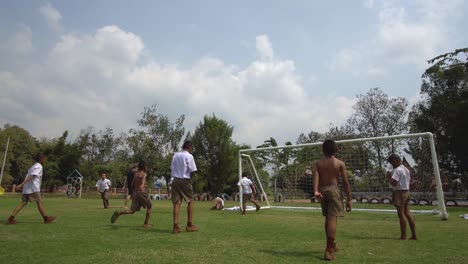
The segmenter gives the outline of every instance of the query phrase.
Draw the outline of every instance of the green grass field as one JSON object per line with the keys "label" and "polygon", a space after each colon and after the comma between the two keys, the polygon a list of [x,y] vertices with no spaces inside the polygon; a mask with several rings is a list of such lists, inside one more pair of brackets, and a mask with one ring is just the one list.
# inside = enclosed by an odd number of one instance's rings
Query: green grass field
{"label": "green grass field", "polygon": [[[48,214],[58,216],[57,222],[49,225],[44,225],[35,205],[30,203],[17,217],[18,225],[1,225],[0,230],[1,240],[0,249],[1,263],[269,263],[317,263],[322,261],[324,247],[323,218],[319,212],[289,211],[269,209],[263,210],[258,213],[252,212],[242,216],[236,211],[210,211],[211,202],[196,202],[194,223],[200,227],[200,232],[172,235],[172,207],[169,201],[155,201],[151,222],[155,226],[149,230],[141,227],[144,219],[144,212],[122,217],[112,226],[109,219],[113,211],[122,207],[123,199],[110,199],[111,209],[102,209],[100,200],[93,198],[80,199],[52,198],[45,197],[44,202]],[[436,216],[416,215],[419,241],[401,241],[395,240],[399,235],[397,214],[352,212],[338,222],[337,242],[341,249],[337,254],[337,263],[468,263],[468,221],[458,217],[459,214],[468,213],[468,208],[450,208],[450,220],[442,221]],[[4,222],[12,210],[19,202],[19,197],[4,197],[0,198],[0,221]],[[180,223],[185,227],[186,214],[184,209]],[[227,206],[236,205],[229,202]]]}

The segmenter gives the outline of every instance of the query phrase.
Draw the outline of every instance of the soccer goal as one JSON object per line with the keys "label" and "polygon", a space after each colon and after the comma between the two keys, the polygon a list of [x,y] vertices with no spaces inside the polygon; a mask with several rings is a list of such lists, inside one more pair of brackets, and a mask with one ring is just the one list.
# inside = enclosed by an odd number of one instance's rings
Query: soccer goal
{"label": "soccer goal", "polygon": [[[410,185],[412,212],[424,214],[439,214],[443,220],[448,219],[444,196],[447,186],[447,175],[442,175],[442,181],[437,159],[433,137],[432,133],[418,133],[412,134],[367,138],[349,139],[336,141],[339,148],[337,157],[345,162],[352,192],[354,211],[396,212],[392,205],[392,188],[386,180],[385,173],[393,168],[386,160],[391,153],[399,154],[403,161],[403,165],[407,167],[411,173],[411,181]],[[239,151],[239,178],[246,174],[250,176],[258,190],[256,199],[264,202],[267,208],[319,210],[319,205],[313,194],[313,178],[312,173],[315,162],[323,157],[322,150],[322,142],[316,143],[249,149],[243,149]],[[242,195],[239,195],[240,200],[242,204]]]}

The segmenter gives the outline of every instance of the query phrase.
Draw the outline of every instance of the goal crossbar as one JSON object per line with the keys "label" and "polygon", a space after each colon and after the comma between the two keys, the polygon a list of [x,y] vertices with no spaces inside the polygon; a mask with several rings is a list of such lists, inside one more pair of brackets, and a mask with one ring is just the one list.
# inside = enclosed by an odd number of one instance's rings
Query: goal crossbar
{"label": "goal crossbar", "polygon": [[[362,138],[339,140],[336,141],[337,144],[345,144],[363,142],[369,142],[383,140],[388,140],[404,138],[428,138],[432,163],[434,172],[434,176],[438,203],[437,203],[442,221],[448,219],[448,215],[445,204],[442,185],[435,146],[433,134],[429,132],[424,132],[422,133],[418,133],[394,135],[377,137]],[[257,172],[254,166],[252,159],[248,153],[270,150],[276,150],[291,149],[315,146],[319,146],[323,144],[323,142],[314,142],[316,143],[311,143],[291,145],[287,145],[270,147],[243,149],[239,150],[239,180],[242,179],[242,158],[248,158],[249,162],[253,168],[255,178],[259,182],[262,194],[266,195]],[[280,206],[271,206],[268,200],[266,200],[267,206],[263,208],[300,209],[302,210],[306,207]],[[397,210],[387,209],[352,209],[356,211],[369,211],[390,212],[394,212]],[[429,213],[433,214],[434,210],[412,210],[412,212],[419,213]],[[239,195],[239,200],[242,207],[242,195]],[[239,193],[242,194],[242,189],[239,185]]]}

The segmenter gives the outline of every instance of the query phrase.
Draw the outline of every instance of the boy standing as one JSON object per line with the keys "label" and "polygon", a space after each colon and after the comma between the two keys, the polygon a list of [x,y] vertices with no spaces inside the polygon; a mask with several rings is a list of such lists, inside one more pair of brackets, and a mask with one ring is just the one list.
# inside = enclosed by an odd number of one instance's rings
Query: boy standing
{"label": "boy standing", "polygon": [[19,185],[15,188],[19,189],[23,188],[22,197],[22,202],[16,207],[7,221],[7,224],[16,224],[15,217],[28,202],[36,202],[38,209],[44,220],[44,223],[47,224],[51,223],[57,218],[54,216],[47,216],[44,209],[40,193],[40,189],[42,180],[43,170],[43,165],[46,161],[46,157],[43,153],[38,153],[35,157],[36,163],[29,169],[24,181]]}
{"label": "boy standing", "polygon": [[249,201],[253,203],[256,207],[256,211],[258,212],[259,211],[261,207],[255,202],[254,197],[256,191],[255,187],[252,182],[246,175],[244,173],[242,179],[238,182],[238,186],[241,186],[242,198],[242,207],[241,214],[245,214],[246,212],[246,205],[247,201]]}
{"label": "boy standing", "polygon": [[350,185],[348,179],[344,162],[336,158],[335,155],[338,151],[336,143],[332,140],[326,140],[322,146],[323,153],[325,157],[317,162],[313,172],[314,178],[314,193],[321,203],[323,217],[325,215],[325,231],[327,240],[327,244],[324,255],[324,260],[333,260],[337,257],[333,254],[338,250],[335,241],[336,233],[337,217],[343,217],[344,213],[338,185],[340,174],[341,176],[346,195],[346,210],[347,212],[351,211],[351,196]]}
{"label": "boy standing", "polygon": [[103,201],[104,208],[107,209],[109,206],[109,194],[111,185],[111,181],[110,180],[106,178],[107,174],[103,172],[102,174],[101,172],[101,179],[97,181],[96,185],[97,189],[100,193],[101,194],[101,198]]}
{"label": "boy standing", "polygon": [[174,154],[171,165],[171,175],[173,179],[171,187],[171,197],[173,204],[173,233],[177,234],[182,231],[178,224],[181,204],[183,199],[187,201],[187,223],[186,232],[193,232],[198,231],[198,227],[193,224],[193,190],[191,180],[192,175],[197,169],[194,159],[192,155],[193,149],[192,143],[189,141],[185,141],[181,151]]}
{"label": "boy standing", "polygon": [[132,204],[130,210],[120,211],[115,211],[111,218],[111,223],[115,223],[119,216],[123,214],[133,214],[137,211],[140,211],[142,207],[147,209],[145,218],[144,227],[149,228],[153,226],[149,222],[152,210],[152,203],[148,195],[148,192],[146,187],[147,169],[147,164],[143,161],[139,161],[137,171],[135,172],[133,180],[131,185],[134,191],[132,195]]}
{"label": "boy standing", "polygon": [[409,194],[410,177],[410,173],[408,169],[404,166],[402,164],[401,158],[395,154],[391,154],[387,160],[392,166],[393,170],[387,173],[387,178],[390,183],[394,188],[393,195],[393,200],[394,204],[397,209],[400,225],[400,240],[406,240],[406,223],[408,220],[412,234],[410,240],[417,240],[415,222],[409,209],[410,193]]}

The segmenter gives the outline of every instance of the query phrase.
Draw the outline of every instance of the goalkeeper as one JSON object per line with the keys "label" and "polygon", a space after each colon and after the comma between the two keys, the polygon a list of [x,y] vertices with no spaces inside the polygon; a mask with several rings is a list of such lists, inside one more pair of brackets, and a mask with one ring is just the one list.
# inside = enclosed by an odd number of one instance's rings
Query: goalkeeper
{"label": "goalkeeper", "polygon": [[346,211],[351,211],[351,194],[349,182],[347,176],[345,163],[334,156],[338,152],[338,148],[336,144],[333,140],[327,140],[322,144],[323,153],[325,157],[317,162],[313,172],[314,178],[314,193],[316,198],[321,202],[322,212],[323,216],[325,216],[325,231],[327,240],[327,244],[324,256],[324,260],[332,260],[336,258],[334,254],[337,250],[335,239],[336,233],[337,217],[343,217],[344,213],[338,185],[340,175],[341,175],[346,195]]}

